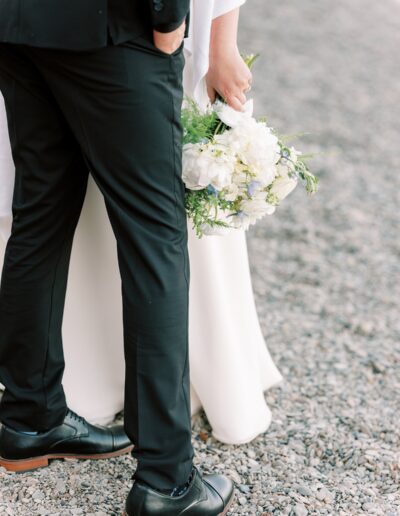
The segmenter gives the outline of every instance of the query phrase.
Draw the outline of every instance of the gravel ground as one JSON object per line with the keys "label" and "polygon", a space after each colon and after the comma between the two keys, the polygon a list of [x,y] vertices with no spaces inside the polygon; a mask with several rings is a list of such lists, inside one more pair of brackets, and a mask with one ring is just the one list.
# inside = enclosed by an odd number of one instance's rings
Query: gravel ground
{"label": "gravel ground", "polygon": [[[241,49],[263,53],[255,71],[254,95],[259,115],[268,114],[271,126],[286,133],[311,132],[298,146],[320,154],[312,164],[322,180],[319,194],[311,200],[299,191],[272,217],[266,219],[248,233],[253,276],[259,312],[269,347],[287,382],[266,394],[274,416],[270,430],[245,446],[226,446],[209,437],[209,425],[201,413],[194,421],[194,441],[197,451],[196,461],[204,471],[226,471],[238,484],[237,502],[230,514],[260,515],[400,515],[400,460],[399,397],[400,381],[399,310],[399,181],[400,158],[397,149],[400,126],[400,96],[397,52],[400,47],[400,3],[390,0],[379,3],[371,0],[315,0],[269,2],[252,0],[242,14]],[[0,515],[120,516],[134,466],[131,457],[99,462],[54,462],[50,467],[27,475],[7,474],[0,469]]]}

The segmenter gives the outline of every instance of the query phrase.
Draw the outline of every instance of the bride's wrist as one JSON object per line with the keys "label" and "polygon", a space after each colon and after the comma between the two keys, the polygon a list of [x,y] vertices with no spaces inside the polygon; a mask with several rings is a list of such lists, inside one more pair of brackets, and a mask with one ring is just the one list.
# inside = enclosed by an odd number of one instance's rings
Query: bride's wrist
{"label": "bride's wrist", "polygon": [[218,60],[226,58],[229,54],[233,56],[239,52],[237,42],[238,24],[240,8],[239,7],[229,11],[226,13],[213,19],[210,38],[210,59],[213,60],[218,59]]}
{"label": "bride's wrist", "polygon": [[210,46],[209,59],[211,63],[220,61],[226,59],[230,55],[234,55],[240,52],[236,43],[227,45],[226,44],[218,45],[214,45]]}

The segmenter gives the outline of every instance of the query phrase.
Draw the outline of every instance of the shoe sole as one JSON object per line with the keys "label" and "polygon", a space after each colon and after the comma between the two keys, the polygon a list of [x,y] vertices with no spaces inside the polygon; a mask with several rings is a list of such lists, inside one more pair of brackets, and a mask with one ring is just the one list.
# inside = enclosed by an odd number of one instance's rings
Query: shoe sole
{"label": "shoe sole", "polygon": [[4,467],[7,471],[16,472],[25,472],[48,466],[50,460],[64,459],[95,460],[114,458],[128,453],[132,451],[133,445],[114,452],[99,454],[90,454],[92,455],[84,454],[51,454],[27,459],[13,460],[4,459],[0,457],[0,467]]}
{"label": "shoe sole", "polygon": [[[234,490],[223,512],[218,514],[217,516],[225,516],[233,503],[235,496],[235,492]],[[122,516],[129,516],[127,512],[124,512]]]}

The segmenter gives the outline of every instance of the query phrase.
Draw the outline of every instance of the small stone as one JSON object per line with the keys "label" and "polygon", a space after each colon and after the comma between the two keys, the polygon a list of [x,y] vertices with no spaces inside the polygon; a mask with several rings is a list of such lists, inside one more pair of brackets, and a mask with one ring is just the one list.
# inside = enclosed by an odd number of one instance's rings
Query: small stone
{"label": "small stone", "polygon": [[309,497],[314,495],[313,494],[312,491],[306,486],[299,486],[297,489],[297,490],[301,495]]}
{"label": "small stone", "polygon": [[308,511],[304,505],[299,503],[295,505],[294,510],[296,516],[306,516],[308,515]]}
{"label": "small stone", "polygon": [[66,491],[66,483],[62,480],[57,480],[55,488],[55,491],[59,494],[64,494]]}
{"label": "small stone", "polygon": [[253,459],[256,458],[256,454],[253,449],[249,449],[248,451],[247,449],[247,453],[248,457]]}
{"label": "small stone", "polygon": [[326,488],[322,487],[316,494],[316,498],[321,501],[324,501],[330,498],[331,498],[331,496],[329,492]]}
{"label": "small stone", "polygon": [[250,492],[250,487],[247,485],[240,484],[239,483],[238,488],[242,493],[246,494]]}
{"label": "small stone", "polygon": [[364,511],[369,512],[375,511],[377,509],[376,504],[369,502],[365,502],[364,504],[363,502],[362,508]]}

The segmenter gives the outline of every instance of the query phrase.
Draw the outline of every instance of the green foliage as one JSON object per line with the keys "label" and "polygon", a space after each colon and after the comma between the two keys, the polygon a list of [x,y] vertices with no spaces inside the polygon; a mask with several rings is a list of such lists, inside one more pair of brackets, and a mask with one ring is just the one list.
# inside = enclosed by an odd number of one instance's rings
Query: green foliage
{"label": "green foliage", "polygon": [[207,112],[205,113],[201,112],[196,102],[192,99],[185,97],[186,104],[182,111],[182,121],[184,129],[183,143],[198,143],[202,141],[211,140],[220,121],[217,115],[214,111]]}
{"label": "green foliage", "polygon": [[260,54],[255,54],[243,55],[242,53],[242,57],[245,62],[249,68],[251,70],[256,60],[259,58]]}
{"label": "green foliage", "polygon": [[299,176],[302,180],[304,182],[306,191],[310,194],[315,194],[317,191],[319,179],[313,174],[309,170],[307,166],[303,160],[299,158],[296,163],[296,171]]}
{"label": "green foliage", "polygon": [[269,191],[267,195],[266,200],[269,204],[276,206],[279,205],[279,199],[276,194],[272,193],[274,192]]}
{"label": "green foliage", "polygon": [[186,190],[186,209],[188,216],[192,221],[194,230],[196,231],[196,234],[200,239],[203,235],[203,227],[206,225],[213,227],[230,227],[227,223],[217,220],[216,219],[218,207],[223,208],[228,208],[229,202],[210,194],[206,188],[202,190]]}

